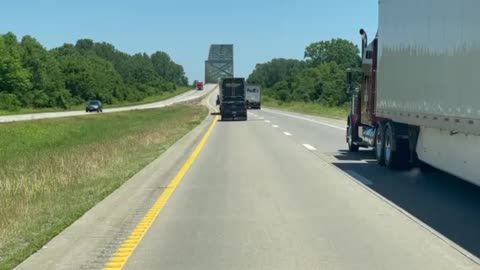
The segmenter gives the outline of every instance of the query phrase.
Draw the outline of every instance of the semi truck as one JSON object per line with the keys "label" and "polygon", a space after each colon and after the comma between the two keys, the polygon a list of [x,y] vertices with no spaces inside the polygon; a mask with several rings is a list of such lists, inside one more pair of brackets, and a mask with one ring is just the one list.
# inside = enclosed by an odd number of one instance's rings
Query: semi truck
{"label": "semi truck", "polygon": [[480,185],[480,78],[479,74],[480,52],[480,35],[478,35],[480,1],[426,0],[380,0],[379,5],[379,19],[378,32],[369,44],[366,30],[359,30],[362,37],[362,66],[357,74],[361,74],[360,87],[353,89],[355,73],[351,71],[347,73],[352,97],[352,108],[347,120],[346,140],[350,151],[358,151],[359,147],[370,147],[374,149],[375,156],[378,164],[393,169],[414,165],[425,165],[434,167],[463,179],[476,185]]}
{"label": "semi truck", "polygon": [[199,80],[196,84],[196,89],[199,90],[203,90],[204,87],[204,83],[200,81]]}
{"label": "semi truck", "polygon": [[246,88],[246,95],[247,109],[261,109],[261,89],[259,86],[251,85],[247,85]]}
{"label": "semi truck", "polygon": [[220,90],[219,88],[219,95],[217,99],[217,102],[219,106],[220,114],[222,121],[227,120],[240,120],[247,121],[247,116],[245,78],[224,78],[219,81]]}

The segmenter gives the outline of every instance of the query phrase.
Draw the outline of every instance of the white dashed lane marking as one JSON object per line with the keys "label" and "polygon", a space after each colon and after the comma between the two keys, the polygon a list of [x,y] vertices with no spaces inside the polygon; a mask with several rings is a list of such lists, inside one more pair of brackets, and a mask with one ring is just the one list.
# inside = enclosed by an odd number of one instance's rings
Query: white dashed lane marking
{"label": "white dashed lane marking", "polygon": [[277,125],[272,125],[272,127],[276,128],[280,127]]}
{"label": "white dashed lane marking", "polygon": [[303,117],[292,115],[272,110],[265,110],[265,111],[280,115],[281,115],[293,118],[299,119],[310,122],[326,126],[340,130],[344,131],[347,129],[342,127],[341,127],[318,121],[315,121],[315,120]]}
{"label": "white dashed lane marking", "polygon": [[288,132],[284,132],[283,131],[284,135],[288,136],[292,136],[292,134]]}
{"label": "white dashed lane marking", "polygon": [[311,151],[315,151],[316,149],[316,148],[308,144],[303,144],[304,147]]}

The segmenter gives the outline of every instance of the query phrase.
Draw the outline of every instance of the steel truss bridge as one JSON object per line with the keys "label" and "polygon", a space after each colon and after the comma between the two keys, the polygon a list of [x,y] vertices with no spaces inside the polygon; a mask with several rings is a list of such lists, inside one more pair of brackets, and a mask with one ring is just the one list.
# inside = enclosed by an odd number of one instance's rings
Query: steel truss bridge
{"label": "steel truss bridge", "polygon": [[210,46],[208,59],[205,63],[205,83],[217,83],[219,79],[234,76],[234,61],[233,44],[213,44]]}

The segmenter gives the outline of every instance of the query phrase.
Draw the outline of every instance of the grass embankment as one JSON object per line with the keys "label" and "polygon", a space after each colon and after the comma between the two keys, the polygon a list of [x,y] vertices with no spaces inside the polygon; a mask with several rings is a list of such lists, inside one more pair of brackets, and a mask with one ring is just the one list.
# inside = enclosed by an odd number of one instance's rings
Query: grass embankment
{"label": "grass embankment", "polygon": [[46,120],[23,122],[0,125],[0,269],[11,269],[38,249],[72,223],[146,165],[156,158],[176,141],[201,122],[207,114],[205,107],[181,105],[161,109]]}
{"label": "grass embankment", "polygon": [[323,106],[319,104],[315,103],[293,102],[284,102],[269,98],[270,97],[266,97],[262,99],[262,106],[284,110],[289,111],[302,113],[314,115],[342,120],[346,119],[350,111],[350,106],[333,107]]}
{"label": "grass embankment", "polygon": [[[159,95],[151,96],[147,97],[141,101],[130,102],[126,101],[117,103],[111,105],[107,104],[104,104],[104,108],[113,108],[129,106],[140,105],[162,101],[184,93],[192,89],[190,87],[181,86],[183,87],[178,87],[175,91],[165,92]],[[0,116],[3,115],[31,114],[33,113],[56,112],[68,111],[85,110],[86,104],[87,103],[73,106],[68,109],[56,108],[20,108],[19,110],[11,111],[0,110]]]}

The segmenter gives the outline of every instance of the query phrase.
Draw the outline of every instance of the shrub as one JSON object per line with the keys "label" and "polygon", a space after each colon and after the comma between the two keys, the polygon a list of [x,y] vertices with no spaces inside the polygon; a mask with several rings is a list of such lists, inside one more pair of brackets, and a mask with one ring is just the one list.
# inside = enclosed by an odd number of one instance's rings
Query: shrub
{"label": "shrub", "polygon": [[21,103],[17,97],[16,95],[8,93],[0,93],[0,109],[2,110],[15,111],[21,108]]}

